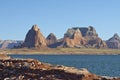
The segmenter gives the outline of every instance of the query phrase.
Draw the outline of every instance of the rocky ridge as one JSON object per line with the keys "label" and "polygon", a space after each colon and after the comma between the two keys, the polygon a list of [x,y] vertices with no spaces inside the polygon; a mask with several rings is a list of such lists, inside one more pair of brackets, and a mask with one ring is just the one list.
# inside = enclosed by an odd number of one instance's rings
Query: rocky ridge
{"label": "rocky ridge", "polygon": [[[32,59],[15,59],[11,58],[1,59],[0,57],[0,79],[3,80],[34,80],[32,79],[37,80],[120,80],[120,78],[114,78],[102,77],[91,73],[87,70],[83,68],[84,69],[77,69],[73,67],[59,66],[61,65],[54,66],[50,64],[40,62],[40,61]],[[1,58],[1,54],[0,56]]]}

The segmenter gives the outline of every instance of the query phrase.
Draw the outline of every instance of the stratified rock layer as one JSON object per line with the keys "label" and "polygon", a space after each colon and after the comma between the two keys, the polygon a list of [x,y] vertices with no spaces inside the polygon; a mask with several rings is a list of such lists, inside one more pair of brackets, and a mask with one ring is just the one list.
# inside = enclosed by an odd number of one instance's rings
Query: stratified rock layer
{"label": "stratified rock layer", "polygon": [[28,32],[25,39],[24,44],[25,47],[29,47],[29,48],[33,47],[37,48],[46,47],[47,43],[46,44],[46,39],[45,38],[40,31],[40,30],[37,25],[33,25],[32,27]]}

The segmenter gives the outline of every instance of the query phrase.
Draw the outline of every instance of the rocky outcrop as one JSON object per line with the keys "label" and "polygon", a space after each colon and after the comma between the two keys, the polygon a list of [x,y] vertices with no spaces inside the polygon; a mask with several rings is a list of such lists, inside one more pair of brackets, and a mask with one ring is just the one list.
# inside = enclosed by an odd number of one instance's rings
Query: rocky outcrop
{"label": "rocky outcrop", "polygon": [[114,37],[112,37],[108,40],[106,42],[108,47],[114,49],[120,49],[120,38],[117,33],[112,36]]}
{"label": "rocky outcrop", "polygon": [[110,78],[108,79],[108,77],[103,77],[90,73],[88,70],[83,68],[84,69],[77,69],[73,67],[59,66],[60,65],[54,66],[50,64],[44,63],[43,63],[37,60],[31,59],[14,59],[10,58],[12,59],[0,59],[0,80],[116,80],[120,80],[120,78]]}
{"label": "rocky outcrop", "polygon": [[47,43],[46,44],[46,39],[45,38],[40,31],[40,30],[37,25],[33,25],[31,29],[29,30],[27,34],[24,42],[24,46],[30,48],[34,47],[37,48],[46,47]]}
{"label": "rocky outcrop", "polygon": [[64,40],[62,45],[64,46],[62,47],[81,47],[81,46],[86,44],[86,40],[83,38],[81,33],[79,29],[74,30],[76,29],[68,29],[68,30],[64,35]]}

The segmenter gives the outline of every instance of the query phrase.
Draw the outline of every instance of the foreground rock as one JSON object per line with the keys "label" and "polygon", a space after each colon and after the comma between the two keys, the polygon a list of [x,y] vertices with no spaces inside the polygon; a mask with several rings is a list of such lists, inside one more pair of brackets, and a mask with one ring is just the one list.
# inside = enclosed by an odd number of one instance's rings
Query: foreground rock
{"label": "foreground rock", "polygon": [[39,60],[27,59],[0,59],[0,80],[120,80],[120,78],[111,78],[107,79],[106,77],[101,77],[91,73],[88,70],[84,69],[79,69],[81,70],[72,67],[60,66],[55,66],[48,64],[37,61]]}
{"label": "foreground rock", "polygon": [[37,25],[33,25],[32,27],[28,32],[25,39],[24,43],[24,47],[32,48],[33,47],[37,48],[46,47],[47,45],[46,40],[42,33],[41,34],[40,30]]}

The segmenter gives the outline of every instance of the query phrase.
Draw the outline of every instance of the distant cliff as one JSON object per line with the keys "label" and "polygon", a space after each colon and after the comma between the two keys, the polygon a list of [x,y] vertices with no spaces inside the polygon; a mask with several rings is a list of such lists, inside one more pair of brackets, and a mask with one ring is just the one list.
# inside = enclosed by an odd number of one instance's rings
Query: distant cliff
{"label": "distant cliff", "polygon": [[5,48],[11,49],[22,45],[20,44],[23,44],[23,41],[18,41],[20,40],[16,41],[18,40],[1,40],[0,43],[0,49],[7,49]]}
{"label": "distant cliff", "polygon": [[15,48],[19,48],[23,47],[32,48],[51,48],[64,47],[62,48],[66,47],[79,48],[105,48],[120,49],[120,37],[116,34],[111,38],[109,40],[105,41],[101,39],[93,26],[83,27],[77,27],[69,28],[63,36],[62,38],[58,39],[57,38],[55,35],[56,34],[51,33],[45,38],[44,36],[37,25],[33,25],[32,27],[27,33],[25,37],[25,40],[23,41],[19,41],[7,40],[3,40],[5,41],[0,40],[0,48],[3,49],[10,48],[8,49]]}
{"label": "distant cliff", "polygon": [[108,40],[106,42],[109,48],[118,49],[120,49],[120,38],[117,33],[112,36],[114,37],[112,37]]}
{"label": "distant cliff", "polygon": [[64,37],[64,41],[65,39],[63,46],[70,47],[79,47],[83,46],[87,48],[107,48],[107,46],[106,42],[101,39],[98,35],[94,27],[90,26],[88,27],[74,27],[70,29],[67,29],[69,30],[65,33]]}

